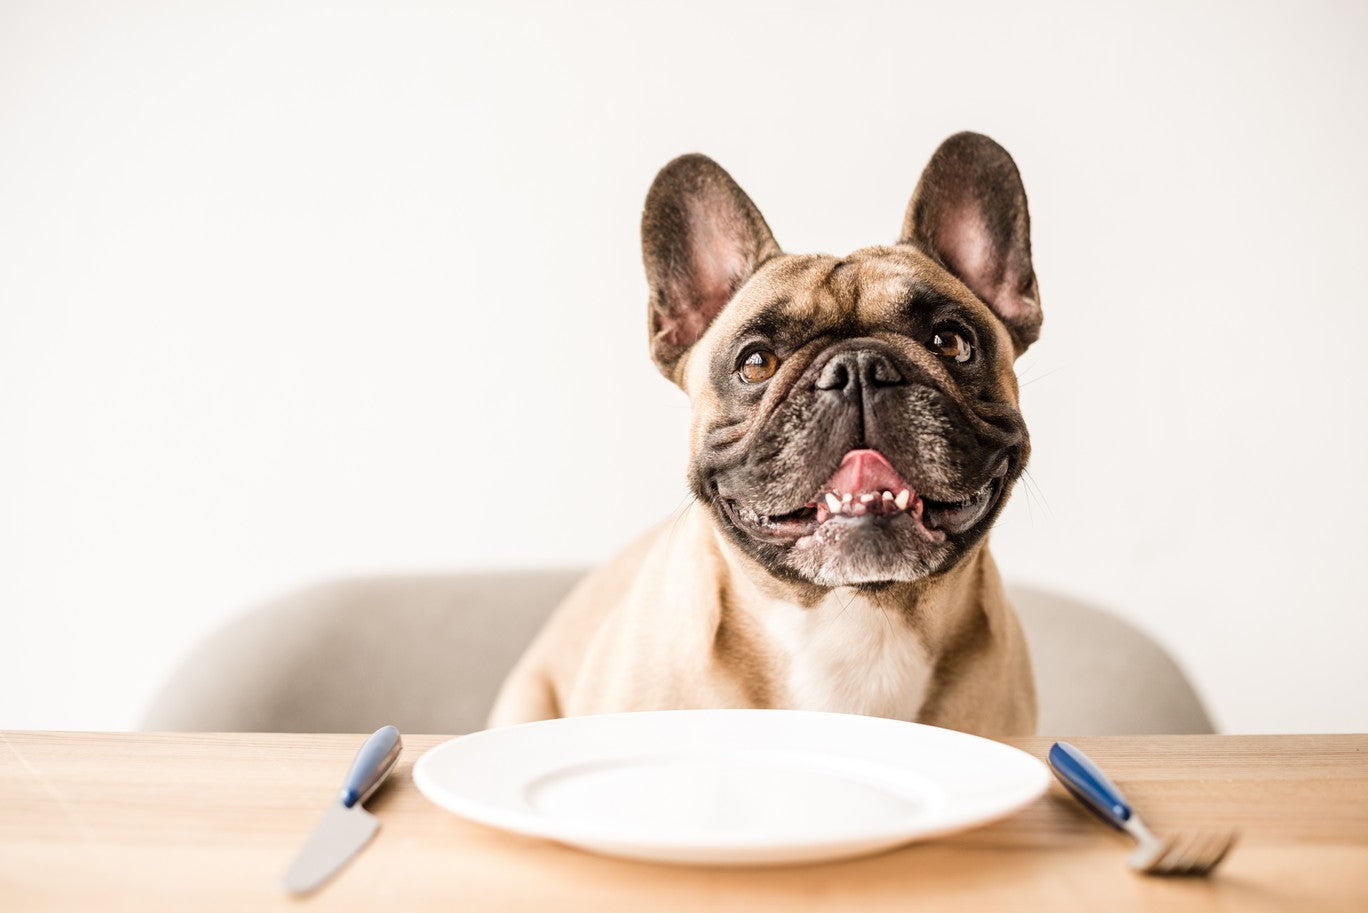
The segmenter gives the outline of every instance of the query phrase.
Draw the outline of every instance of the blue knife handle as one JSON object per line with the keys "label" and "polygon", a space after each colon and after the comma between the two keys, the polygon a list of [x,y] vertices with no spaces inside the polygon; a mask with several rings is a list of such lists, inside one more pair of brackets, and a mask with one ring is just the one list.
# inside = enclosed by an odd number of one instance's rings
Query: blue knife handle
{"label": "blue knife handle", "polygon": [[1118,829],[1124,828],[1132,813],[1130,806],[1121,792],[1099,768],[1081,751],[1067,742],[1056,742],[1049,751],[1048,762],[1054,774],[1071,793],[1105,822]]}
{"label": "blue knife handle", "polygon": [[347,776],[340,794],[340,800],[345,807],[350,808],[365,801],[375,791],[396,762],[402,749],[402,740],[396,727],[389,725],[378,730],[369,737],[358,752]]}

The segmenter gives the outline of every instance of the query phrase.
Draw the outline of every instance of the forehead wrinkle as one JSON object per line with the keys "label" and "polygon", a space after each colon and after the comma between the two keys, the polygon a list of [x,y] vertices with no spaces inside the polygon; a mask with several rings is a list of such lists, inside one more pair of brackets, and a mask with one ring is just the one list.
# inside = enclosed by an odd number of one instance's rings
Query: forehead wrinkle
{"label": "forehead wrinkle", "polygon": [[885,318],[893,311],[907,311],[920,297],[937,306],[959,305],[975,318],[995,327],[999,322],[988,307],[970,290],[926,255],[910,246],[864,248],[851,254],[848,259],[857,260],[861,269],[862,295],[861,319],[873,323]]}
{"label": "forehead wrinkle", "polygon": [[901,245],[863,248],[851,254],[848,259],[859,262],[861,267],[873,278],[905,277],[920,281],[951,297],[959,297],[968,289],[952,277],[934,260],[915,248]]}
{"label": "forehead wrinkle", "polygon": [[834,306],[828,308],[830,316],[835,322],[847,322],[859,313],[862,290],[859,265],[847,258],[834,261],[824,277],[820,287],[826,294],[827,298]]}
{"label": "forehead wrinkle", "polygon": [[853,298],[852,316],[862,324],[871,326],[883,323],[890,317],[908,312],[919,292],[929,289],[926,285],[904,270],[872,270],[860,277]]}
{"label": "forehead wrinkle", "polygon": [[809,290],[807,297],[807,316],[812,328],[825,328],[846,322],[855,310],[853,289],[843,289],[830,282],[832,276],[828,273],[821,284]]}
{"label": "forehead wrinkle", "polygon": [[[741,330],[764,332],[794,321],[809,329],[818,327],[830,321],[839,314],[841,297],[832,286],[832,280],[838,261],[828,255],[816,255],[800,263],[791,264],[786,277],[789,281],[782,283],[784,291],[741,324]],[[781,283],[775,282],[776,292]]]}

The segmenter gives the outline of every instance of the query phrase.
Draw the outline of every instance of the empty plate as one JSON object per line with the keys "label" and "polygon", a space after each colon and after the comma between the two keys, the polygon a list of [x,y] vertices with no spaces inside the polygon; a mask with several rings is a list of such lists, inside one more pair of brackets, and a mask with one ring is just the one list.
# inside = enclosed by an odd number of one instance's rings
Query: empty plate
{"label": "empty plate", "polygon": [[858,715],[776,710],[689,710],[629,713],[559,719],[483,731],[449,740],[425,753],[413,768],[416,785],[431,801],[466,818],[522,834],[535,835],[604,854],[675,863],[745,865],[811,862],[856,856],[989,822],[1015,811],[1042,794],[1050,778],[1044,765],[1020,750],[990,740],[942,728]]}

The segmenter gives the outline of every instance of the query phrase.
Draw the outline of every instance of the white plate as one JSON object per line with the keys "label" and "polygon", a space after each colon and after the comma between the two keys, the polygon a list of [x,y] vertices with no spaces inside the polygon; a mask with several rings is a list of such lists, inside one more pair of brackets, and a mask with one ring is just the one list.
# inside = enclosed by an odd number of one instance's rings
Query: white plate
{"label": "white plate", "polygon": [[433,802],[466,818],[511,831],[543,837],[604,854],[675,863],[738,865],[812,862],[866,854],[991,821],[1021,808],[1044,792],[1050,776],[1042,763],[1015,748],[957,731],[885,719],[843,714],[772,710],[693,710],[630,713],[560,719],[483,731],[450,740],[426,752],[413,768],[416,785]]}

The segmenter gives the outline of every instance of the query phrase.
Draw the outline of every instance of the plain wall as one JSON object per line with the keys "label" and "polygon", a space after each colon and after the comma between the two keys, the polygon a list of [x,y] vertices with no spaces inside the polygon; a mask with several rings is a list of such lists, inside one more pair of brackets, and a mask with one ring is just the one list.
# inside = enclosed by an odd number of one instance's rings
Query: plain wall
{"label": "plain wall", "polygon": [[837,252],[894,240],[920,169],[940,139],[963,128],[989,133],[1014,154],[1028,189],[1045,319],[1042,339],[1018,363],[1035,455],[992,540],[1004,576],[1092,600],[1148,630],[1185,664],[1222,727],[1236,731],[1368,731],[1368,599],[1364,333],[1368,331],[1368,12],[1363,4],[775,4],[768,3],[5,3],[0,16],[0,728],[131,728],[159,683],[189,646],[253,602],[328,576],[387,571],[592,564],[683,504],[687,403],[648,360],[638,230],[641,202],[656,169],[685,150],[712,154],[756,200],[785,250]]}

